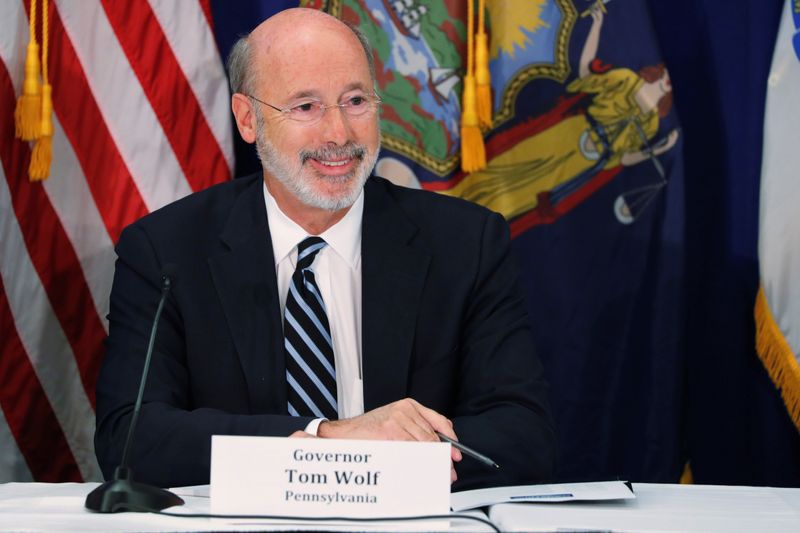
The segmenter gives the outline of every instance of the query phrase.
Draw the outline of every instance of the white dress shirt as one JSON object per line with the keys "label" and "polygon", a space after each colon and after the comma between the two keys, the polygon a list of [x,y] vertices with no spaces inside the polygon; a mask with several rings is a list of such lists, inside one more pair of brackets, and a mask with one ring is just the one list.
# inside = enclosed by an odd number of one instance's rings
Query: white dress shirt
{"label": "white dress shirt", "polygon": [[[359,415],[364,412],[361,364],[362,285],[361,274],[361,229],[364,200],[363,189],[358,198],[343,218],[319,236],[325,240],[328,245],[319,251],[312,265],[315,277],[325,304],[332,337],[336,372],[338,415],[340,419]],[[289,286],[297,262],[297,245],[309,235],[306,231],[282,212],[264,184],[264,194],[274,257],[281,313],[282,318]],[[321,419],[311,423],[306,429],[309,433],[315,434]]]}

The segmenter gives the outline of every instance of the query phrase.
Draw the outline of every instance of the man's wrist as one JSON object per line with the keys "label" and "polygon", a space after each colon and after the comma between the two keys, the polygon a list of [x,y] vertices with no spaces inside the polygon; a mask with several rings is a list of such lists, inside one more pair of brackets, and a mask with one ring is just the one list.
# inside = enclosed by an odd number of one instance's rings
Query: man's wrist
{"label": "man's wrist", "polygon": [[318,426],[317,432],[317,436],[321,438],[336,438],[334,431],[336,424],[326,419],[323,419]]}

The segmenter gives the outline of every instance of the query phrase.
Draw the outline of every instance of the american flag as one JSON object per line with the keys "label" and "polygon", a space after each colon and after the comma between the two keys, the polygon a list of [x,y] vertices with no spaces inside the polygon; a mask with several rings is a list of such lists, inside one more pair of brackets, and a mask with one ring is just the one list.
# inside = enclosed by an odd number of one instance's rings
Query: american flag
{"label": "american flag", "polygon": [[233,154],[229,96],[222,62],[214,38],[209,0],[50,0],[48,63],[54,108],[53,158],[48,181],[29,182],[28,169],[32,144],[15,139],[14,114],[16,99],[21,93],[29,28],[30,0],[1,0],[0,5],[0,335],[0,481],[88,481],[102,478],[93,451],[95,385],[107,330],[108,297],[113,275],[114,244],[125,226],[145,214],[196,190],[232,178]]}

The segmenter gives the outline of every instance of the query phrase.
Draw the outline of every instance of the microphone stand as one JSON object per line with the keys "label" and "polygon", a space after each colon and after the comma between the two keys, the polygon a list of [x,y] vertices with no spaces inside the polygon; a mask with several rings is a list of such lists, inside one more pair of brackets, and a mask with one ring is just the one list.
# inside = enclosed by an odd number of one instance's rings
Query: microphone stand
{"label": "microphone stand", "polygon": [[161,296],[154,319],[137,397],[120,464],[115,470],[113,479],[106,481],[86,496],[85,507],[89,510],[102,513],[108,513],[128,511],[145,512],[159,511],[165,508],[185,504],[184,500],[173,493],[157,487],[134,481],[132,471],[128,466],[128,455],[141,408],[142,400],[153,352],[158,323],[168,294],[174,283],[174,265],[165,265],[162,274]]}

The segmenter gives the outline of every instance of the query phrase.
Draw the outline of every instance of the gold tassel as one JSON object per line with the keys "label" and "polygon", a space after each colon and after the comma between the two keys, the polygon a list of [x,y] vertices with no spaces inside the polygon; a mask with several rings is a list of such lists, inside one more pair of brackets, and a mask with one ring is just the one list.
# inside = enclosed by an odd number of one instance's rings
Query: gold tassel
{"label": "gold tassel", "polygon": [[756,324],[756,346],[757,352],[772,381],[781,392],[782,398],[789,415],[800,432],[800,365],[791,347],[785,338],[771,312],[763,287],[759,286],[754,309],[754,316]]}
{"label": "gold tassel", "polygon": [[39,46],[36,40],[35,26],[36,18],[36,0],[31,0],[30,34],[25,63],[23,88],[23,92],[17,101],[14,115],[15,121],[15,137],[27,141],[34,140],[40,136],[41,100],[41,88],[40,77],[41,67],[39,59]]}
{"label": "gold tassel", "polygon": [[36,140],[32,153],[29,169],[29,175],[30,181],[39,181],[47,179],[52,161],[52,138],[54,131],[52,120],[52,88],[50,84],[43,85],[42,104],[41,137]]}
{"label": "gold tassel", "polygon": [[48,68],[49,28],[49,21],[48,0],[42,0],[42,74],[43,80],[41,104],[40,137],[36,141],[32,153],[29,168],[29,181],[40,181],[48,178],[52,160],[52,138],[54,131],[52,119],[53,108],[52,99],[52,87],[49,82]]}
{"label": "gold tassel", "polygon": [[46,180],[49,176],[49,172],[52,160],[52,136],[38,138],[32,151],[29,174],[30,181],[41,181]]}
{"label": "gold tassel", "polygon": [[484,169],[486,165],[485,148],[481,131],[479,126],[478,115],[476,108],[475,77],[467,75],[464,80],[463,109],[461,123],[462,160],[461,165],[463,171],[469,173]]}
{"label": "gold tassel", "polygon": [[478,31],[476,35],[475,56],[475,75],[477,86],[477,110],[481,127],[491,128],[492,122],[491,78],[489,67],[488,37],[485,31],[485,23],[484,19],[485,5],[485,0],[480,0],[479,5],[479,14]]}
{"label": "gold tassel", "polygon": [[468,6],[467,51],[467,67],[463,82],[461,130],[461,167],[464,172],[469,173],[484,169],[486,165],[485,147],[479,123],[476,100],[476,83],[474,73],[474,42],[474,12],[473,0],[467,0]]}

